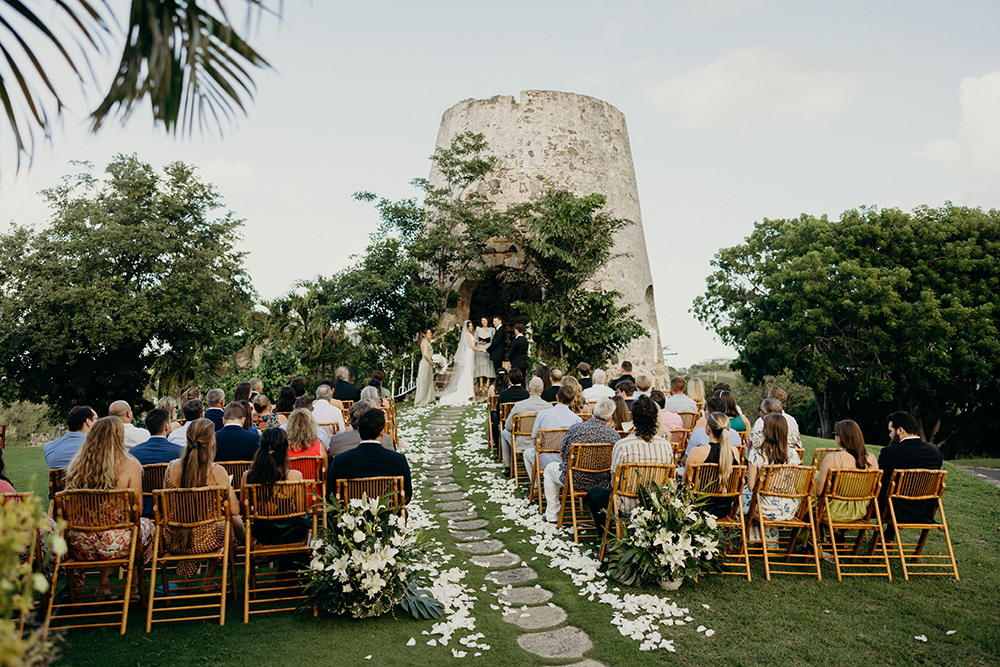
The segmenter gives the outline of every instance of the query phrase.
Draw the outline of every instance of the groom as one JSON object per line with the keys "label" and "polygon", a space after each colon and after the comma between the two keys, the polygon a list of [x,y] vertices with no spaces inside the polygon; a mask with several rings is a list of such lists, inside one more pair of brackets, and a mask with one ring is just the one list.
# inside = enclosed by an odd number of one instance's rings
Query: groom
{"label": "groom", "polygon": [[499,316],[493,316],[493,324],[495,331],[492,341],[487,348],[487,352],[491,361],[493,362],[495,373],[498,374],[503,365],[504,358],[506,355],[506,332],[503,327],[502,320]]}

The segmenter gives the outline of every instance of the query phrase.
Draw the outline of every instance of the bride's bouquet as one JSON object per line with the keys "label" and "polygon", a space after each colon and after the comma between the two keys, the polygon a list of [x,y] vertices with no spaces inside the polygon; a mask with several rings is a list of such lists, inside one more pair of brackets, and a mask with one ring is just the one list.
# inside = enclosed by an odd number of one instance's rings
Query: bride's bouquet
{"label": "bride's bouquet", "polygon": [[444,355],[438,354],[432,355],[432,360],[436,368],[435,369],[436,374],[444,374],[447,370],[449,365],[447,359]]}

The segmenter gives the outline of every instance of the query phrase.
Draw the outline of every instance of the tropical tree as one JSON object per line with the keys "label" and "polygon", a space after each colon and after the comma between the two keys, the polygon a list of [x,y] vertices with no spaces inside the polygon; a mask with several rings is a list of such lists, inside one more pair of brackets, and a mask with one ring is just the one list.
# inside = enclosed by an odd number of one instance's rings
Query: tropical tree
{"label": "tropical tree", "polygon": [[134,156],[117,155],[106,169],[107,179],[101,182],[89,171],[65,178],[63,185],[43,192],[53,211],[51,223],[39,231],[13,224],[9,232],[0,236],[0,389],[3,401],[24,400],[46,403],[62,415],[71,405],[84,402],[103,407],[118,398],[141,404],[144,389],[152,383],[160,394],[191,381],[199,364],[210,364],[231,354],[240,345],[231,343],[244,322],[254,294],[243,264],[244,253],[234,250],[242,221],[221,208],[219,193],[196,176],[193,167],[180,162],[171,163],[160,174]]}

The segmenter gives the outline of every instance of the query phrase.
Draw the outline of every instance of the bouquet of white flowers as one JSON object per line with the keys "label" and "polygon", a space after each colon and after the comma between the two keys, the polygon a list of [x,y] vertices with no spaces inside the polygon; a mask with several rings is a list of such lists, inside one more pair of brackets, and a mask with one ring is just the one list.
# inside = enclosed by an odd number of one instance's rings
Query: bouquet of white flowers
{"label": "bouquet of white flowers", "polygon": [[447,358],[443,355],[439,354],[435,354],[431,357],[435,366],[435,370],[436,374],[444,374],[447,370],[449,365]]}
{"label": "bouquet of white flowers", "polygon": [[721,571],[722,567],[719,556],[721,535],[713,515],[701,510],[704,500],[695,497],[688,488],[678,488],[677,483],[670,479],[663,487],[655,484],[639,489],[639,503],[628,515],[622,514],[620,520],[627,523],[623,537],[615,541],[612,551],[610,571],[612,577],[624,584],[681,582],[685,577],[693,577],[705,571]]}
{"label": "bouquet of white flowers", "polygon": [[443,605],[419,587],[419,578],[408,576],[407,565],[420,562],[424,554],[420,545],[422,532],[407,531],[404,517],[387,505],[386,499],[364,497],[351,500],[343,507],[335,500],[328,506],[330,529],[311,544],[313,557],[305,574],[312,578],[306,589],[307,597],[299,610],[316,607],[325,612],[341,614],[350,613],[355,619],[385,614],[398,603],[417,618],[437,618],[443,614]]}

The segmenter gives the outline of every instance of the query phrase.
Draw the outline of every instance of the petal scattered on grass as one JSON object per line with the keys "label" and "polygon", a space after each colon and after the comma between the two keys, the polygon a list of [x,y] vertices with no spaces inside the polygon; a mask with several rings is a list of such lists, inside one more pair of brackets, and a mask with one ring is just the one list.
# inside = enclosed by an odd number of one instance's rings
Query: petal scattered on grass
{"label": "petal scattered on grass", "polygon": [[920,636],[915,636],[914,639],[921,641],[926,643],[928,640],[926,636],[924,635],[918,635]]}

